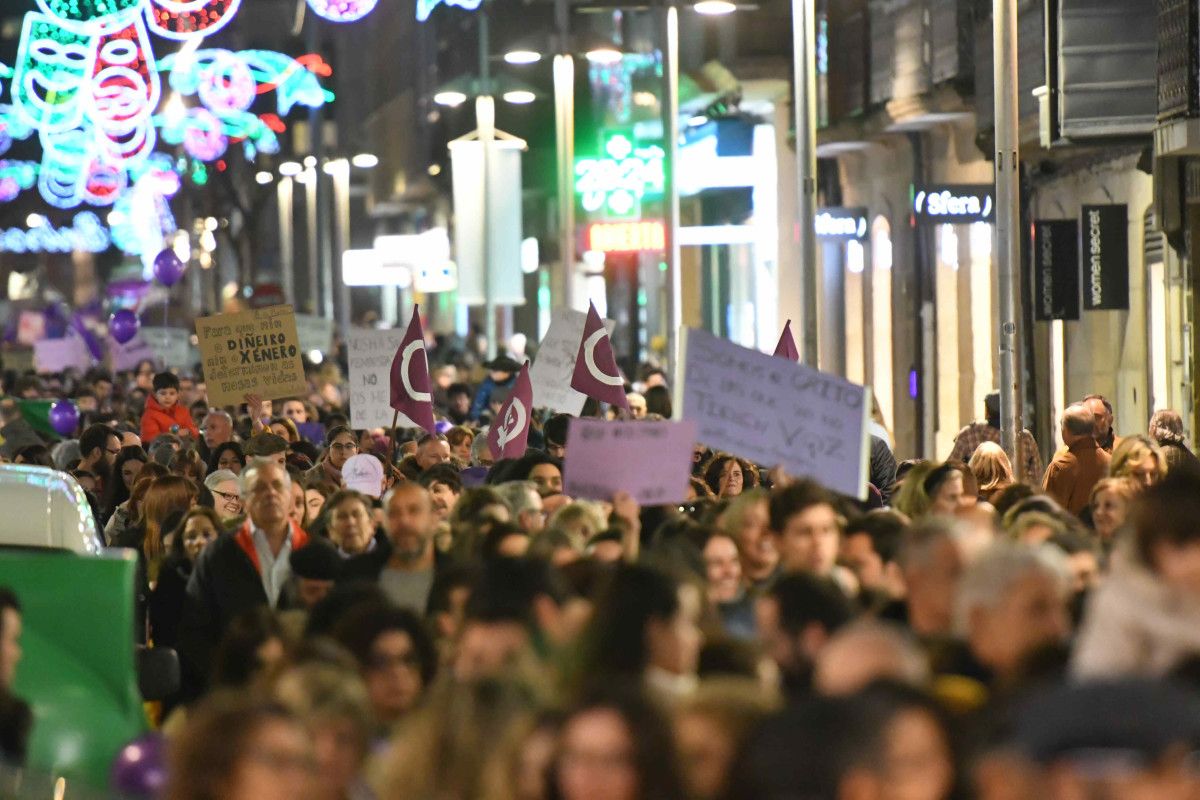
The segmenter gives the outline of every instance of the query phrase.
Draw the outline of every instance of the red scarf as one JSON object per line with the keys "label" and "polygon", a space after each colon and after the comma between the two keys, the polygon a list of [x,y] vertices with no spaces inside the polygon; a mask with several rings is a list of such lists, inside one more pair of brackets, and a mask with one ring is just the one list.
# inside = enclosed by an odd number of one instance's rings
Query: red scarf
{"label": "red scarf", "polygon": [[[261,567],[252,534],[254,529],[251,522],[248,518],[235,535],[235,541],[251,561],[256,571],[261,575]],[[293,520],[289,518],[289,523],[291,530],[291,540],[293,551],[300,549],[308,544],[309,538],[305,531]]]}

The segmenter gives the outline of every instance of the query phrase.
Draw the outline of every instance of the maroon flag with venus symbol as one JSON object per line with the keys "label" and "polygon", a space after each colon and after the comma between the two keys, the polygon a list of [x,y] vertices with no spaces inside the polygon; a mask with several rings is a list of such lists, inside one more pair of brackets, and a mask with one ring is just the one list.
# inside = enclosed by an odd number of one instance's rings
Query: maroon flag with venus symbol
{"label": "maroon flag with venus symbol", "polygon": [[790,318],[786,323],[776,348],[773,354],[774,356],[787,358],[798,363],[800,360],[798,349],[791,330],[791,322]]}
{"label": "maroon flag with venus symbol", "polygon": [[435,422],[432,403],[431,384],[423,331],[419,315],[419,307],[414,306],[412,319],[392,362],[390,376],[390,406],[430,433],[435,433]]}
{"label": "maroon flag with venus symbol", "polygon": [[570,385],[574,390],[602,402],[628,410],[629,404],[624,388],[624,380],[617,366],[608,332],[594,306],[590,303]]}
{"label": "maroon flag with venus symbol", "polygon": [[494,460],[513,458],[519,458],[525,454],[530,426],[530,415],[532,408],[533,394],[528,372],[528,361],[521,368],[510,395],[489,427],[487,443]]}

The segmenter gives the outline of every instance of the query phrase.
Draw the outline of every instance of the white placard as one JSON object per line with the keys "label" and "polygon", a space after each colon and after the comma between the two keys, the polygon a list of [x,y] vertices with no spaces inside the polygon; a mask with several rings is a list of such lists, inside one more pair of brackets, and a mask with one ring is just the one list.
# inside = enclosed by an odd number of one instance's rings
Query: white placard
{"label": "white placard", "polygon": [[[546,334],[539,347],[536,358],[529,371],[535,408],[549,408],[558,412],[578,416],[582,410],[586,399],[585,395],[573,389],[570,385],[581,340],[587,317],[586,312],[562,308],[553,311],[551,322]],[[615,321],[603,320],[610,336],[615,328]]]}
{"label": "white placard", "polygon": [[300,347],[305,354],[315,350],[324,354],[332,352],[335,325],[333,320],[314,315],[296,313],[297,334]]}
{"label": "white placard", "polygon": [[682,419],[696,421],[698,441],[712,448],[742,456],[766,467],[782,466],[792,476],[813,478],[833,491],[865,499],[868,476],[868,443],[866,424],[870,401],[869,389],[815,369],[740,346],[697,329],[684,328],[680,351],[681,375],[675,400]]}
{"label": "white placard", "polygon": [[[348,349],[351,425],[355,429],[390,428],[394,412],[390,405],[390,371],[392,362],[405,334],[403,329],[378,330],[356,329],[350,333],[347,341]],[[397,425],[401,427],[419,427],[403,414],[399,414]]]}

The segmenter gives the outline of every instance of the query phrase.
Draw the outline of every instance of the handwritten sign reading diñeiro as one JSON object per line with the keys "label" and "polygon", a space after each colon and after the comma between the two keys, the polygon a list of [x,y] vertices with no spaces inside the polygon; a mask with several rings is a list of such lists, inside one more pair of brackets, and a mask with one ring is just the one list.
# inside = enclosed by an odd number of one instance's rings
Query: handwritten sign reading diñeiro
{"label": "handwritten sign reading di\u00f1eiro", "polygon": [[658,505],[678,503],[686,499],[697,427],[692,422],[648,421],[605,421],[581,418],[572,420],[569,427],[564,472],[564,490],[570,496],[608,501],[619,491],[628,491],[641,505]]}
{"label": "handwritten sign reading di\u00f1eiro", "polygon": [[714,449],[730,452],[767,467],[781,466],[792,476],[813,478],[835,492],[861,498],[866,496],[868,443],[866,424],[870,401],[869,388],[794,362],[748,349],[700,330],[687,328],[681,340],[681,378],[676,388],[675,406],[683,419],[696,422],[698,441]]}
{"label": "handwritten sign reading di\u00f1eiro", "polygon": [[219,406],[240,404],[247,393],[256,394],[266,399],[277,399],[304,394],[307,390],[292,306],[275,306],[268,308],[196,319],[196,328],[210,405]]}

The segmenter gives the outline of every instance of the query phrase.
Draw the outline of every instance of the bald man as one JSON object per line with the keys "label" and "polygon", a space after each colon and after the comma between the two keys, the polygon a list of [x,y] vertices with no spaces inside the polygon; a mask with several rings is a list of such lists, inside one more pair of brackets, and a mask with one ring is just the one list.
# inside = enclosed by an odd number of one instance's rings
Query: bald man
{"label": "bald man", "polygon": [[1111,456],[1100,447],[1096,439],[1096,421],[1092,410],[1080,402],[1067,407],[1062,415],[1061,432],[1066,449],[1057,454],[1047,469],[1043,482],[1043,489],[1062,506],[1074,514],[1079,515],[1088,504],[1091,491],[1095,484],[1107,474]]}
{"label": "bald man", "polygon": [[367,552],[350,558],[339,574],[339,581],[375,580],[393,603],[422,615],[434,580],[436,563],[433,537],[437,524],[432,497],[428,490],[416,483],[406,482],[396,486],[383,497],[385,537],[378,537],[379,545]]}

